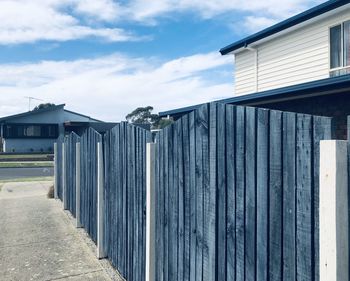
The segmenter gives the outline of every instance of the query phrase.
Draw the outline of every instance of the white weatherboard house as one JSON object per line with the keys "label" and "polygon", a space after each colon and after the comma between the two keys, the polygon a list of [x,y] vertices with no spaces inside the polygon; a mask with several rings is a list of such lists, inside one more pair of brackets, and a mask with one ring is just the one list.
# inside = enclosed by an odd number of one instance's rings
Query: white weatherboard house
{"label": "white weatherboard house", "polygon": [[[217,101],[226,104],[252,106],[294,112],[333,117],[333,134],[340,139],[346,138],[347,117],[350,113],[350,0],[331,0],[229,45],[220,50],[222,55],[233,55],[235,59],[233,97]],[[161,117],[172,116],[175,120],[197,108],[199,104],[187,107],[160,112]]]}
{"label": "white weatherboard house", "polygon": [[278,24],[221,49],[223,55],[231,54],[235,55],[235,95],[244,95],[324,79],[350,73],[350,1],[332,0]]}

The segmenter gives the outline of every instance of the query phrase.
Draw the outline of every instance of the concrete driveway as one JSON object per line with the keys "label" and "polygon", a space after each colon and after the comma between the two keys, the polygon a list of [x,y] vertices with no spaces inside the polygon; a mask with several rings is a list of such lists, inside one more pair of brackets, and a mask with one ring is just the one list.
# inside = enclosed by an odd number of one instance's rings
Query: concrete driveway
{"label": "concrete driveway", "polygon": [[73,226],[67,215],[62,211],[61,206],[57,201],[46,199],[48,187],[53,183],[47,182],[30,182],[26,183],[7,183],[2,186],[0,193],[0,281],[59,280],[93,280],[100,281],[111,280],[104,270],[94,254]]}

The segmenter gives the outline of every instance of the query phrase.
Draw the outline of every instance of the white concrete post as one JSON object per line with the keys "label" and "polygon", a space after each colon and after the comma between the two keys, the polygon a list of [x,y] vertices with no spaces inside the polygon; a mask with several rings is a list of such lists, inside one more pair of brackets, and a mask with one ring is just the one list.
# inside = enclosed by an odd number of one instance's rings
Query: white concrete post
{"label": "white concrete post", "polygon": [[54,144],[54,198],[57,199],[58,197],[58,147],[56,141]]}
{"label": "white concrete post", "polygon": [[80,201],[81,199],[80,184],[80,144],[78,141],[76,144],[76,186],[76,227],[78,228],[82,227],[80,219]]}
{"label": "white concrete post", "polygon": [[349,248],[348,233],[348,178],[347,149],[347,141],[327,140],[329,141],[321,141],[320,148],[320,188],[319,207],[320,257],[320,281],[349,281],[349,259],[348,252]]}
{"label": "white concrete post", "polygon": [[98,165],[98,194],[97,203],[98,203],[97,216],[97,258],[101,259],[106,257],[105,247],[104,240],[104,185],[104,179],[103,156],[103,149],[102,144],[100,141],[97,145]]}
{"label": "white concrete post", "polygon": [[154,169],[155,153],[155,149],[156,147],[154,143],[147,143],[146,152],[146,177],[147,181],[146,192],[146,268],[145,272],[146,276],[145,281],[155,281],[155,206],[155,173]]}
{"label": "white concrete post", "polygon": [[65,144],[63,141],[62,146],[62,193],[63,209],[66,210],[67,210],[67,194],[66,177],[66,161],[65,148]]}

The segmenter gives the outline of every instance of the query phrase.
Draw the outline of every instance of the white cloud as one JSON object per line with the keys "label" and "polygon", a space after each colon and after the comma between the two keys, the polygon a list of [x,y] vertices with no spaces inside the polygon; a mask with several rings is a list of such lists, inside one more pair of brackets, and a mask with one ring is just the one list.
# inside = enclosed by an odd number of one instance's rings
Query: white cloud
{"label": "white cloud", "polygon": [[[210,101],[224,97],[231,97],[233,93],[233,85],[224,81],[220,75],[224,73],[232,75],[231,70],[232,64],[231,57],[223,57],[216,53],[199,54],[166,62],[160,62],[154,58],[149,59],[143,58],[132,58],[117,54],[101,58],[71,61],[47,61],[31,64],[6,64],[0,65],[0,111],[2,116],[27,110],[27,103],[23,96],[33,96],[49,102],[60,103],[66,103],[69,109],[78,111],[106,121],[121,121],[127,113],[139,106],[153,105],[156,111],[161,111]],[[208,72],[218,74],[208,76]]]}
{"label": "white cloud", "polygon": [[278,20],[274,19],[265,17],[261,17],[249,16],[247,17],[246,17],[243,23],[243,24],[245,31],[254,32],[256,32],[263,29],[273,25],[278,22],[276,21]]}
{"label": "white cloud", "polygon": [[134,35],[119,28],[114,28],[96,27],[81,23],[79,19],[66,11],[71,5],[78,11],[83,11],[88,15],[92,9],[103,18],[107,19],[112,16],[107,12],[112,10],[106,3],[101,7],[94,5],[89,1],[80,1],[76,4],[74,0],[68,1],[55,1],[53,0],[45,2],[36,0],[31,1],[21,0],[0,1],[0,44],[15,44],[42,40],[65,41],[90,37],[95,37],[102,38],[109,41],[132,41],[142,39],[135,36]]}
{"label": "white cloud", "polygon": [[[143,40],[148,37],[139,37],[120,28],[119,24],[127,22],[139,22],[145,24],[156,24],[159,18],[189,11],[203,18],[211,18],[221,15],[229,16],[235,12],[242,12],[246,15],[245,24],[252,24],[249,28],[253,30],[260,26],[266,26],[269,18],[273,22],[286,18],[311,6],[318,4],[324,0],[290,0],[282,2],[278,0],[252,0],[248,1],[234,0],[229,1],[221,0],[204,1],[200,0],[154,0],[150,1],[142,0],[119,1],[114,0],[0,0],[0,44],[16,44],[43,40],[64,41],[92,37],[96,37],[111,41],[120,41]],[[109,28],[105,28],[105,23],[109,23]],[[231,21],[236,21],[233,17]]]}
{"label": "white cloud", "polygon": [[281,2],[280,0],[267,0],[263,1],[259,0],[248,0],[250,1],[233,0],[229,1],[225,0],[213,0],[209,1],[197,0],[181,0],[177,1],[169,0],[155,0],[150,3],[150,1],[140,0],[135,0],[128,3],[129,10],[133,11],[132,15],[134,19],[142,21],[145,20],[154,19],[169,13],[176,12],[191,11],[197,13],[204,18],[210,18],[224,14],[229,14],[233,12],[245,12],[252,13],[256,16],[271,16],[277,19],[285,18],[302,11],[309,7],[323,2],[323,0],[290,0]]}

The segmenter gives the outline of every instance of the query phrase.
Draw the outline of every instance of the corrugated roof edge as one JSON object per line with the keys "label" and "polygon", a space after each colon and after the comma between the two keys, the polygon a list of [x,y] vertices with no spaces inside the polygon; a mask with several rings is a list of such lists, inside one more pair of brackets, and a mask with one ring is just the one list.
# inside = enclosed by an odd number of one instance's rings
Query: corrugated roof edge
{"label": "corrugated roof edge", "polygon": [[[237,104],[250,103],[254,102],[261,101],[268,98],[286,98],[291,96],[296,97],[300,95],[304,95],[310,93],[314,93],[318,90],[323,92],[325,91],[338,89],[346,86],[350,87],[350,74],[346,75],[309,82],[281,88],[260,92],[225,99],[214,101],[226,104]],[[159,112],[159,117],[164,117],[171,116],[189,113],[204,104],[199,104],[191,106],[167,111]]]}
{"label": "corrugated roof edge", "polygon": [[220,50],[220,54],[224,55],[228,54],[240,48],[246,47],[250,44],[280,32],[286,29],[294,26],[333,10],[342,6],[350,3],[350,0],[331,0],[326,2],[290,18],[274,25],[259,32],[245,38],[229,45],[221,49]]}
{"label": "corrugated roof edge", "polygon": [[41,109],[36,110],[34,111],[30,111],[18,114],[7,116],[0,118],[0,122],[3,121],[5,121],[11,119],[28,116],[30,115],[37,114],[45,112],[52,111],[62,108],[64,108],[65,104],[59,104],[61,105],[57,105]]}

